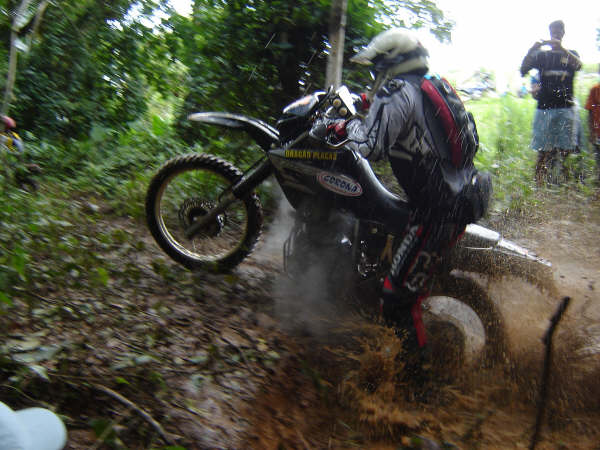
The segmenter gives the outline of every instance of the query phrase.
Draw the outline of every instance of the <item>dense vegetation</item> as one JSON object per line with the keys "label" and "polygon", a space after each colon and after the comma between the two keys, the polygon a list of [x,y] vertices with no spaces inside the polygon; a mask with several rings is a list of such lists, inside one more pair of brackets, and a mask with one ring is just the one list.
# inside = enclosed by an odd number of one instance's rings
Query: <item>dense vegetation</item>
{"label": "dense vegetation", "polygon": [[[195,0],[191,18],[177,15],[166,0],[67,1],[55,0],[49,5],[35,36],[28,29],[23,32],[15,89],[8,114],[15,118],[27,149],[26,160],[41,165],[40,188],[35,194],[17,188],[13,182],[14,168],[0,153],[0,326],[17,303],[25,303],[31,315],[35,314],[40,292],[84,285],[91,290],[106,288],[113,274],[124,271],[103,256],[109,250],[126,245],[134,250],[143,243],[128,241],[128,229],[99,231],[102,218],[132,217],[141,223],[143,200],[148,181],[157,166],[173,155],[191,151],[205,151],[221,155],[245,168],[254,156],[250,143],[205,128],[191,127],[184,118],[194,110],[231,110],[272,121],[282,106],[303,93],[323,86],[329,2],[324,0],[272,1]],[[508,214],[520,214],[537,200],[532,177],[534,155],[527,149],[534,102],[509,95],[472,101],[468,105],[476,116],[482,144],[477,159],[479,166],[494,173],[496,210]],[[348,56],[383,28],[383,22],[415,27],[429,27],[441,39],[448,39],[451,25],[430,0],[349,0],[346,51]],[[0,0],[0,80],[8,69],[8,46],[12,12],[20,0]],[[593,156],[584,152],[572,162],[582,176],[555,189],[578,189],[582,196],[592,195]],[[364,85],[366,73],[347,67],[344,78],[349,85],[357,89]],[[577,80],[579,102],[583,104],[592,79]],[[406,12],[404,21],[390,14],[397,8]],[[165,267],[156,263],[155,271],[168,279]],[[132,279],[139,275],[134,266],[125,268]]]}

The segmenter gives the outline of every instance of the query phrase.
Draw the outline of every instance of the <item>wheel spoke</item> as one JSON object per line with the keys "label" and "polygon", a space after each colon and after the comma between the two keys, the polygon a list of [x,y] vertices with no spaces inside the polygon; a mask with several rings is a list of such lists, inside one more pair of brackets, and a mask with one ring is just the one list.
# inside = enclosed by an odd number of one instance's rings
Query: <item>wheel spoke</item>
{"label": "wheel spoke", "polygon": [[225,271],[239,264],[252,250],[260,234],[262,223],[262,210],[258,197],[253,193],[249,193],[243,198],[228,205],[226,209],[211,220],[206,221],[196,235],[191,239],[186,238],[186,231],[196,222],[204,218],[219,204],[219,200],[242,175],[241,171],[226,161],[212,155],[200,154],[190,154],[173,158],[165,163],[151,181],[146,198],[146,216],[149,229],[158,244],[171,258],[191,269],[205,268],[215,271]]}
{"label": "wheel spoke", "polygon": [[216,219],[210,222],[193,239],[186,239],[185,231],[194,221],[207,214],[217,203],[220,196],[230,185],[230,181],[220,174],[205,169],[201,170],[191,168],[180,172],[166,181],[156,201],[156,207],[159,224],[164,235],[171,245],[190,257],[207,262],[220,260],[235,251],[243,240],[246,232],[247,215],[244,203],[240,201],[235,202],[221,215]]}

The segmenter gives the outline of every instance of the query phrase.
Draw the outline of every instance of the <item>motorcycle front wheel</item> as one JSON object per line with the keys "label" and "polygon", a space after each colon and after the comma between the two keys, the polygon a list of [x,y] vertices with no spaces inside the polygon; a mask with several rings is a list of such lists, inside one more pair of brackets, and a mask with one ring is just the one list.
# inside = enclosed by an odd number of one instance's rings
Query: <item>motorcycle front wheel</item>
{"label": "motorcycle front wheel", "polygon": [[262,223],[262,208],[257,195],[253,192],[229,205],[226,209],[191,238],[186,237],[185,232],[194,222],[206,214],[217,205],[222,196],[242,176],[242,172],[230,163],[215,156],[202,154],[190,154],[173,158],[164,164],[150,182],[146,198],[146,216],[149,230],[160,247],[174,260],[190,269],[206,269],[217,272],[224,272],[238,265],[253,249],[260,235]]}

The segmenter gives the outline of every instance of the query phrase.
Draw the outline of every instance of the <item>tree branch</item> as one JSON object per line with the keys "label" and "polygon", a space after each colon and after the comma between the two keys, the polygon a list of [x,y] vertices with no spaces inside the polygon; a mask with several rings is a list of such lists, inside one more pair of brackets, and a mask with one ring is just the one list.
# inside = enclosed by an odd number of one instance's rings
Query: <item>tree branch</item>
{"label": "tree branch", "polygon": [[162,427],[152,416],[130,400],[109,388],[99,384],[91,384],[94,388],[112,397],[132,409],[148,422],[152,425],[152,426],[161,436],[166,443],[170,445],[175,445],[176,443],[174,440]]}

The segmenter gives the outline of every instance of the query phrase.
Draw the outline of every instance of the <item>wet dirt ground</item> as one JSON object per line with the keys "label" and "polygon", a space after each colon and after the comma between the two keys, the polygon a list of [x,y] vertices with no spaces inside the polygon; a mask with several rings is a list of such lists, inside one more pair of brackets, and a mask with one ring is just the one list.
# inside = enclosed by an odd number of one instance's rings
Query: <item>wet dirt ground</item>
{"label": "wet dirt ground", "polygon": [[[600,389],[596,384],[600,373],[600,205],[591,201],[583,205],[568,197],[548,213],[524,220],[492,218],[490,225],[553,262],[558,294],[551,295],[515,278],[492,280],[487,287],[502,311],[511,346],[499,363],[456,369],[449,358],[432,368],[433,375],[428,382],[415,382],[402,361],[402,343],[387,329],[322,300],[318,285],[308,283],[295,290],[281,273],[281,234],[271,228],[253,256],[229,274],[190,273],[163,257],[142,225],[126,220],[98,225],[126,228],[140,245],[106,254],[117,266],[107,287],[99,290],[39,290],[36,294],[48,306],[43,319],[9,322],[13,335],[33,335],[46,346],[58,349],[52,358],[43,362],[51,382],[30,381],[23,389],[30,398],[14,395],[26,407],[33,394],[63,414],[69,430],[68,449],[161,448],[169,445],[192,449],[222,448],[283,449],[409,448],[412,437],[419,435],[467,449],[529,448],[535,424],[544,350],[541,339],[562,295],[573,298],[555,336],[554,361],[544,424],[538,448],[595,449],[600,441]],[[135,277],[127,270],[135,265]]]}
{"label": "wet dirt ground", "polygon": [[[545,348],[542,339],[562,298],[569,295],[571,302],[554,337],[553,362],[541,438],[536,448],[599,448],[600,388],[595,384],[600,372],[600,294],[597,289],[600,281],[600,204],[589,202],[584,207],[575,199],[564,199],[551,210],[552,214],[540,214],[533,220],[497,220],[490,223],[507,236],[553,262],[556,291],[541,290],[516,277],[506,277],[489,281],[488,290],[502,311],[510,345],[503,362],[491,367],[480,365],[459,373],[447,366],[434,367],[434,378],[425,387],[425,395],[414,394],[424,389],[397,375],[406,369],[394,357],[400,350],[394,337],[380,327],[365,324],[351,317],[327,321],[322,318],[332,316],[326,311],[317,312],[322,321],[306,320],[305,336],[291,335],[305,349],[294,354],[309,361],[319,377],[316,387],[295,385],[307,375],[301,370],[295,378],[290,372],[291,367],[267,389],[266,409],[255,409],[252,430],[254,448],[368,448],[396,448],[416,434],[451,443],[461,448],[526,448],[530,446],[536,418]],[[303,315],[300,310],[291,314],[297,319]],[[288,300],[275,300],[285,305]]]}
{"label": "wet dirt ground", "polygon": [[[510,346],[503,362],[491,367],[478,365],[465,371],[446,365],[434,366],[434,377],[425,386],[414,382],[396,355],[402,355],[402,345],[388,330],[336,309],[321,299],[315,286],[307,285],[298,292],[290,291],[280,274],[271,279],[270,303],[265,309],[287,350],[274,371],[265,383],[260,383],[243,415],[249,421],[238,441],[220,442],[226,448],[396,448],[404,443],[408,448],[411,436],[420,435],[463,448],[527,448],[530,444],[536,419],[544,351],[542,338],[562,297],[569,296],[573,299],[554,338],[554,362],[542,436],[536,448],[598,448],[600,418],[598,401],[600,392],[595,381],[599,374],[600,299],[596,287],[600,280],[600,245],[597,238],[600,225],[598,204],[590,204],[583,216],[580,208],[555,210],[553,216],[506,224],[503,233],[553,262],[557,293],[541,290],[515,277],[508,277],[488,282],[489,292],[502,310]],[[266,263],[279,264],[277,237],[272,234],[265,237],[265,242],[241,273]]]}

